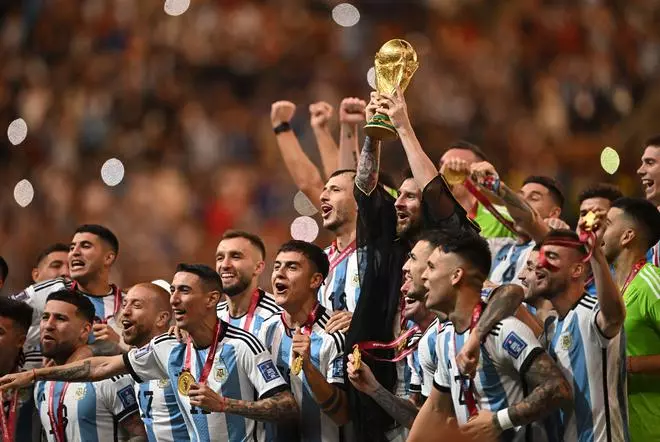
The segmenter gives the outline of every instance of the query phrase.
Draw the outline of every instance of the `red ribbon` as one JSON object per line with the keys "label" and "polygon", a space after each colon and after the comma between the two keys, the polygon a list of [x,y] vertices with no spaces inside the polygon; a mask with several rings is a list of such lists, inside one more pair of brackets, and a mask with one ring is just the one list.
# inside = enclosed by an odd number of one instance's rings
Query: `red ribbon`
{"label": "red ribbon", "polygon": [[259,290],[260,289],[255,289],[251,296],[251,300],[247,315],[247,317],[243,327],[244,330],[250,332],[250,327],[253,321],[256,309],[261,296]]}
{"label": "red ribbon", "polygon": [[[474,384],[472,379],[463,379],[461,376],[460,381],[460,387],[462,391],[466,406],[467,406],[470,419],[478,414],[478,409],[475,397],[474,396]],[[474,308],[472,313],[470,326],[469,330],[471,331],[476,325],[481,315],[483,307],[481,303],[477,303]],[[454,355],[458,354],[456,347],[456,331],[454,331]]]}
{"label": "red ribbon", "polygon": [[[222,321],[218,320],[215,325],[214,333],[214,337],[210,348],[198,382],[200,384],[204,384],[209,376],[217,348],[219,338],[222,328]],[[183,371],[191,372],[191,365],[192,341],[189,336],[187,344]]]}
{"label": "red ribbon", "polygon": [[634,265],[627,277],[625,282],[621,290],[621,295],[624,295],[626,290],[629,285],[646,263],[646,258],[640,258]]}
{"label": "red ribbon", "polygon": [[16,421],[16,415],[18,399],[18,389],[14,391],[14,392],[10,401],[8,416],[5,416],[4,409],[0,409],[0,426],[2,430],[2,442],[14,442],[15,429]]}
{"label": "red ribbon", "polygon": [[497,220],[509,230],[517,236],[520,234],[515,230],[514,225],[510,220],[506,219],[492,203],[487,196],[482,193],[474,184],[468,177],[463,184],[466,189],[494,216]]}
{"label": "red ribbon", "polygon": [[[301,326],[301,331],[305,334],[310,335],[312,330],[313,326],[317,319],[319,311],[320,304],[318,300],[308,315],[306,320]],[[283,313],[280,317],[282,322],[285,327],[285,330],[289,336],[291,335],[290,331],[291,327],[287,324]]]}
{"label": "red ribbon", "polygon": [[51,381],[49,389],[50,399],[48,413],[52,431],[56,442],[65,442],[66,440],[65,427],[63,421],[63,406],[67,390],[70,384],[69,383],[65,383],[58,401],[57,409],[54,409],[55,405],[55,397],[54,393],[56,381]]}
{"label": "red ribbon", "polygon": [[377,361],[388,362],[397,362],[403,359],[417,348],[418,341],[408,347],[393,358],[382,358],[374,355],[368,350],[385,350],[398,348],[401,343],[404,342],[421,329],[416,325],[408,330],[393,341],[389,342],[370,341],[366,341],[356,344],[359,349],[368,355],[373,359]]}

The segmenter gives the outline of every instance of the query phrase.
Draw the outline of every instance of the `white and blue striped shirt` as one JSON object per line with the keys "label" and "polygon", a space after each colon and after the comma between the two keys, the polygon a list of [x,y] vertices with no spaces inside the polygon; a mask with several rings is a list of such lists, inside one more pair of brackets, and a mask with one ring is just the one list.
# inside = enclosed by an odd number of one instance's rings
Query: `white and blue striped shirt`
{"label": "white and blue striped shirt", "polygon": [[660,267],[660,242],[656,243],[653,247],[648,250],[646,257],[648,262],[656,266],[656,267]]}
{"label": "white and blue striped shirt", "polygon": [[[496,412],[516,403],[524,398],[523,376],[535,358],[544,351],[534,334],[524,323],[513,317],[509,317],[498,323],[488,335],[481,345],[480,359],[477,368],[477,372],[473,382],[473,390],[477,408]],[[455,332],[454,326],[451,322],[447,322],[437,337],[436,350],[438,357],[438,366],[434,379],[434,386],[440,390],[450,392],[459,424],[465,424],[469,417],[469,412],[464,400],[461,386],[462,382],[467,382],[467,378],[459,372],[455,359],[469,337],[469,330],[459,334]]]}
{"label": "white and blue striped shirt", "polygon": [[250,319],[249,312],[240,317],[234,318],[229,314],[228,303],[226,300],[217,304],[217,317],[258,337],[261,328],[264,322],[275,314],[282,311],[273,298],[272,294],[268,293],[261,289],[257,289],[259,298],[253,315]]}
{"label": "white and blue striped shirt", "polygon": [[523,244],[518,244],[516,238],[491,238],[487,239],[492,257],[491,270],[488,279],[494,283],[500,285],[509,283],[514,284],[521,285],[518,275],[526,263],[527,259],[536,242],[530,241]]}
{"label": "white and blue striped shirt", "polygon": [[[259,336],[266,346],[272,353],[278,368],[285,377],[290,386],[301,412],[299,424],[299,442],[336,442],[344,440],[343,429],[337,426],[332,419],[323,412],[315,399],[303,371],[296,376],[292,375],[290,369],[294,356],[291,350],[292,344],[292,330],[285,324],[281,312],[268,320],[264,325]],[[326,309],[319,305],[316,318],[310,333],[311,345],[310,354],[312,363],[330,384],[344,385],[344,355],[345,337],[340,331],[330,334],[325,331],[325,326],[329,318]],[[278,434],[277,440],[283,440],[282,435]],[[274,433],[275,429],[268,430]]]}
{"label": "white and blue striped shirt", "polygon": [[627,388],[625,338],[623,330],[616,336],[610,339],[603,336],[598,327],[596,320],[599,309],[597,300],[585,294],[563,319],[555,319],[553,326],[554,330],[549,337],[549,353],[557,362],[573,389],[574,403],[572,410],[559,412],[563,428],[562,442],[593,442],[628,441],[627,416]]}
{"label": "white and blue striped shirt", "polygon": [[[221,321],[222,328],[218,341],[216,353],[207,382],[208,387],[225,397],[240,400],[252,401],[269,397],[279,392],[287,390],[286,383],[276,367],[271,355],[257,338],[244,330]],[[189,398],[180,394],[177,388],[172,389],[182,413],[192,442],[209,442],[213,440],[236,442],[251,440],[262,442],[266,440],[263,425],[238,415],[225,413],[210,413],[190,405]],[[178,378],[183,369],[185,360],[186,345],[178,342],[172,335],[164,334],[155,338],[147,345],[139,349],[134,349],[124,355],[125,364],[136,382],[169,378],[172,383],[178,382]],[[195,379],[199,379],[210,348],[196,349],[193,345],[190,370]]]}
{"label": "white and blue striped shirt", "polygon": [[[49,414],[49,404],[56,412],[63,390],[67,384],[61,413],[67,442],[102,442],[119,440],[118,428],[117,423],[131,415],[138,412],[138,407],[134,393],[133,384],[129,376],[124,375],[97,382],[73,383],[50,381],[38,381],[34,388],[35,401],[47,441],[56,441]],[[51,385],[55,386],[51,397]],[[55,421],[60,424],[55,415]]]}
{"label": "white and blue striped shirt", "polygon": [[186,442],[190,439],[183,416],[177,402],[174,390],[176,388],[168,377],[158,380],[151,380],[141,383],[134,383],[135,392],[140,409],[141,418],[144,423],[149,442]]}
{"label": "white and blue striped shirt", "polygon": [[437,357],[436,345],[437,337],[444,324],[437,317],[424,333],[418,345],[417,354],[418,354],[419,368],[421,372],[420,378],[421,382],[421,394],[426,397],[429,397],[432,389],[434,375],[437,369],[438,358]]}
{"label": "white and blue striped shirt", "polygon": [[[360,269],[365,267],[364,261],[361,265],[359,257],[367,254],[359,253],[357,249],[347,255],[330,271],[323,284],[319,289],[318,294],[318,299],[322,306],[330,312],[337,311],[345,311],[354,312],[356,308],[360,295]],[[341,254],[334,244],[324,250],[331,264],[333,260],[338,258]]]}

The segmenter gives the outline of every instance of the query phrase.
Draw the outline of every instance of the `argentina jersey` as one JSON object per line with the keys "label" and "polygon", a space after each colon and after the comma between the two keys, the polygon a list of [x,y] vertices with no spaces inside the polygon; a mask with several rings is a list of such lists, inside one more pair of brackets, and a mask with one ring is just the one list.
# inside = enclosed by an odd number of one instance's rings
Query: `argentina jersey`
{"label": "argentina jersey", "polygon": [[[286,383],[277,369],[270,354],[255,336],[239,328],[221,321],[221,328],[216,349],[216,353],[206,385],[225,398],[249,401],[267,398],[279,392],[287,390]],[[190,405],[189,398],[181,394],[177,388],[173,388],[177,403],[182,411],[191,442],[207,442],[218,440],[233,442],[252,440],[260,442],[266,441],[263,425],[238,415],[226,413],[211,413]],[[154,338],[147,346],[132,350],[123,356],[126,366],[136,382],[169,378],[175,385],[184,366],[187,344],[180,343],[171,335],[164,334]],[[210,348],[196,349],[192,346],[190,370],[195,379],[199,379]]]}
{"label": "argentina jersey", "polygon": [[252,296],[256,296],[257,301],[254,306],[254,310],[250,309],[247,313],[239,317],[234,318],[229,314],[228,301],[218,302],[217,309],[217,317],[233,325],[251,333],[257,337],[264,321],[282,310],[275,302],[271,294],[261,289],[257,289]]}
{"label": "argentina jersey", "polygon": [[487,239],[492,257],[491,270],[488,279],[498,285],[510,283],[520,285],[522,285],[517,277],[526,263],[528,257],[535,244],[532,240],[523,244],[518,244],[515,238],[491,238]]}
{"label": "argentina jersey", "polygon": [[134,384],[135,392],[140,410],[140,416],[144,424],[149,442],[186,442],[190,440],[183,416],[177,402],[172,381],[167,378],[152,380]]}
{"label": "argentina jersey", "polygon": [[[544,351],[531,330],[515,317],[508,317],[498,323],[488,335],[482,344],[477,370],[473,383],[473,390],[478,409],[488,410],[494,412],[504,409],[522,400],[524,396],[524,387],[523,382],[524,374],[536,357]],[[438,366],[434,378],[434,387],[451,394],[458,423],[465,424],[469,418],[469,413],[461,386],[468,378],[459,372],[455,359],[469,337],[470,330],[458,334],[451,322],[447,322],[437,337],[436,350],[438,357]]]}
{"label": "argentina jersey", "polygon": [[[117,441],[119,437],[117,423],[138,412],[138,407],[134,393],[133,384],[129,376],[119,376],[97,382],[75,383],[48,381],[38,381],[35,385],[34,393],[35,401],[47,441],[56,441],[55,431],[63,426],[66,441],[73,442]],[[49,415],[52,408],[54,416]],[[60,403],[62,408],[58,413]]]}
{"label": "argentina jersey", "polygon": [[[395,363],[397,372],[397,383],[395,389],[395,395],[402,398],[408,399],[412,393],[421,392],[421,382],[419,376],[417,350],[416,348],[407,357]],[[406,349],[412,347],[417,347],[418,343],[421,338],[423,333],[417,330],[409,339],[407,343]],[[416,325],[409,319],[405,330],[409,330]]]}
{"label": "argentina jersey", "polygon": [[[290,369],[294,356],[291,350],[292,344],[292,331],[284,322],[282,312],[267,320],[260,333],[260,337],[272,354],[279,370],[285,377],[300,408],[299,435],[299,442],[336,442],[345,440],[342,428],[338,427],[330,417],[325,414],[317,403],[303,371],[296,376],[292,375]],[[329,317],[327,310],[318,305],[317,316],[310,333],[311,344],[310,355],[313,364],[329,383],[344,386],[344,357],[345,336],[340,332],[329,334],[324,330]],[[274,429],[269,428],[269,433],[275,433]],[[281,435],[277,440],[282,440]]]}
{"label": "argentina jersey", "polygon": [[340,253],[334,243],[324,250],[328,257],[330,264],[330,270],[323,284],[319,289],[318,296],[318,300],[325,309],[329,311],[345,311],[354,312],[360,296],[360,269],[364,267],[364,259],[360,260],[359,255],[365,256],[365,254],[359,254],[353,242],[347,249]]}
{"label": "argentina jersey", "polygon": [[421,394],[426,397],[429,397],[433,384],[433,380],[437,367],[437,360],[436,343],[438,334],[445,322],[441,322],[437,317],[424,333],[419,342],[417,351],[420,369],[421,369]]}
{"label": "argentina jersey", "polygon": [[656,267],[660,267],[660,242],[656,243],[653,247],[648,250],[646,257],[648,262],[656,266]]}
{"label": "argentina jersey", "polygon": [[573,389],[574,401],[572,410],[559,412],[563,431],[562,440],[568,442],[628,441],[627,418],[627,380],[625,362],[625,339],[623,331],[610,340],[602,335],[596,322],[596,317],[599,311],[597,300],[585,294],[563,319],[555,319],[554,331],[549,343],[548,352],[557,362]]}

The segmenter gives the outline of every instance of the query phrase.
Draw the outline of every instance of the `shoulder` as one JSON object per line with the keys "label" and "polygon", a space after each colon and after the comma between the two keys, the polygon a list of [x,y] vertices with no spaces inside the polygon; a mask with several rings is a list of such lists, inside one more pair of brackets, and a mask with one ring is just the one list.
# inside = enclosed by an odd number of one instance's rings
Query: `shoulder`
{"label": "shoulder", "polygon": [[260,329],[259,336],[262,337],[271,330],[282,325],[282,319],[281,321],[282,312],[278,312],[263,321]]}
{"label": "shoulder", "polygon": [[574,310],[579,317],[583,317],[583,316],[591,314],[595,311],[599,310],[599,304],[597,298],[586,295],[581,297],[578,301],[576,306]]}
{"label": "shoulder", "polygon": [[225,301],[222,301],[217,304],[216,309],[218,311],[223,311],[228,309],[228,303],[225,299]]}
{"label": "shoulder", "polygon": [[660,298],[660,268],[647,263],[639,272],[633,284],[630,287],[636,289],[650,295],[652,294],[654,299]]}
{"label": "shoulder", "polygon": [[242,348],[254,355],[256,355],[266,351],[266,349],[262,342],[254,335],[240,328],[227,323],[225,323],[226,330],[225,333],[225,339],[236,348]]}
{"label": "shoulder", "polygon": [[34,284],[29,286],[21,292],[11,297],[17,300],[23,300],[29,297],[30,298],[37,296],[46,296],[57,291],[70,288],[71,282],[63,278],[57,278]]}
{"label": "shoulder", "polygon": [[325,333],[323,338],[326,345],[331,348],[339,354],[343,354],[345,350],[346,342],[346,338],[344,333],[338,331],[333,333]]}
{"label": "shoulder", "polygon": [[282,308],[278,306],[272,294],[260,289],[261,293],[261,297],[259,303],[259,307],[263,308],[273,314],[275,314],[282,311]]}

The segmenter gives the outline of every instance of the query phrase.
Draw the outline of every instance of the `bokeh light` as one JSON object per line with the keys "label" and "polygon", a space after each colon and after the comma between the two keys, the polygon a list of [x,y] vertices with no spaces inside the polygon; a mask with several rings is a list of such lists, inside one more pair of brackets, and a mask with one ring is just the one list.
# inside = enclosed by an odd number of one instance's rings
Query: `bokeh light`
{"label": "bokeh light", "polygon": [[164,9],[165,13],[171,16],[177,16],[181,15],[187,11],[190,5],[190,0],[166,0],[164,4]]}
{"label": "bokeh light", "polygon": [[339,25],[343,27],[351,27],[355,25],[359,22],[360,18],[360,14],[357,8],[351,4],[347,3],[341,3],[334,7],[332,11],[332,17],[335,22]]}
{"label": "bokeh light", "polygon": [[376,90],[376,82],[375,69],[376,68],[372,67],[368,70],[367,75],[367,81],[369,85],[372,89]]}
{"label": "bokeh light", "polygon": [[18,118],[10,123],[7,130],[7,135],[10,143],[16,146],[22,143],[27,137],[28,129],[26,122],[22,118]]}
{"label": "bokeh light", "polygon": [[614,174],[618,169],[620,165],[620,158],[618,152],[609,146],[604,148],[601,154],[600,158],[601,166],[606,172],[610,174]]}
{"label": "bokeh light", "polygon": [[294,208],[300,215],[305,216],[312,216],[316,214],[318,210],[313,204],[310,200],[302,191],[298,191],[295,196],[293,202]]}
{"label": "bokeh light", "polygon": [[17,203],[22,207],[27,207],[32,201],[34,197],[34,189],[30,181],[23,179],[17,183],[14,189],[14,198]]}
{"label": "bokeh light", "polygon": [[106,161],[103,165],[101,171],[101,176],[104,183],[109,186],[115,186],[120,184],[124,177],[125,169],[123,164],[119,159],[113,158]]}
{"label": "bokeh light", "polygon": [[300,216],[293,221],[290,229],[292,238],[298,240],[312,242],[317,238],[319,231],[319,226],[313,218],[306,216]]}

